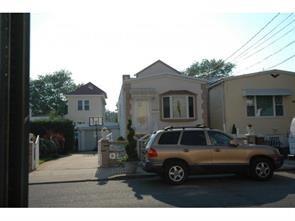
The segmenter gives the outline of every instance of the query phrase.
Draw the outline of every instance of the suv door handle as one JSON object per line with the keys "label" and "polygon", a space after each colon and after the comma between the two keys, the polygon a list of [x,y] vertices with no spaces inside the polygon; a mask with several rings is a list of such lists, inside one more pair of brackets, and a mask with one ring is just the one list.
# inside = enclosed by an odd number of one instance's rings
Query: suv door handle
{"label": "suv door handle", "polygon": [[185,149],[187,148],[183,149],[184,152],[189,152],[189,149]]}
{"label": "suv door handle", "polygon": [[216,152],[220,152],[220,150],[221,149],[217,148],[213,150]]}

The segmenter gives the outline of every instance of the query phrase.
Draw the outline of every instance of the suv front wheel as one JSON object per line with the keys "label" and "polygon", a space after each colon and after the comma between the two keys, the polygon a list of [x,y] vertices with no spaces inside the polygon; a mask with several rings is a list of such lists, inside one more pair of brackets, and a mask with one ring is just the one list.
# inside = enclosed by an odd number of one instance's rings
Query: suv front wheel
{"label": "suv front wheel", "polygon": [[163,174],[166,181],[170,184],[178,185],[184,183],[187,177],[187,167],[184,162],[178,161],[173,161],[167,163],[164,168],[164,174]]}

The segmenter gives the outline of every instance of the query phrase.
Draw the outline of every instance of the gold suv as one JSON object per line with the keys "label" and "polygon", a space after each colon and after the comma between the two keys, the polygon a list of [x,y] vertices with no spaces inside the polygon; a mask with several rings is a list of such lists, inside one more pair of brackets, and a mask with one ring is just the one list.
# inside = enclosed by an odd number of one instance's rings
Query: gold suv
{"label": "gold suv", "polygon": [[144,171],[157,173],[164,177],[167,182],[171,184],[182,184],[190,174],[211,173],[246,173],[257,180],[267,180],[271,178],[275,169],[281,168],[283,161],[283,157],[278,150],[270,146],[260,145],[254,145],[238,144],[237,140],[233,138],[229,135],[221,131],[213,129],[196,127],[183,127],[179,128],[169,127],[162,130],[157,131],[152,134],[145,148],[145,156],[142,164]]}

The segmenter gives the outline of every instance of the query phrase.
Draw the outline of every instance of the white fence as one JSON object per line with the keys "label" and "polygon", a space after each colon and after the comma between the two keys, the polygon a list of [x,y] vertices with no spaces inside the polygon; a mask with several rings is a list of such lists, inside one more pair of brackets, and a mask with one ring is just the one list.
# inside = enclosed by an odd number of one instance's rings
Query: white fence
{"label": "white fence", "polygon": [[35,140],[32,135],[30,135],[29,144],[29,171],[32,171],[38,168],[39,164],[39,141],[40,139],[38,135],[36,138]]}
{"label": "white fence", "polygon": [[137,140],[137,152],[139,160],[142,161],[144,157],[145,148],[146,144],[150,137],[150,134],[147,134]]}

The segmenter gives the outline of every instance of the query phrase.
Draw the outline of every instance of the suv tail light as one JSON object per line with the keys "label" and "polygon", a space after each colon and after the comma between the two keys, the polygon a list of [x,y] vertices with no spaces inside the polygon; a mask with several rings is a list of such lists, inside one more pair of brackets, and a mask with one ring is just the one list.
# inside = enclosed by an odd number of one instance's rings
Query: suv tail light
{"label": "suv tail light", "polygon": [[150,158],[157,157],[158,155],[157,151],[153,148],[149,148],[147,152],[147,157]]}

